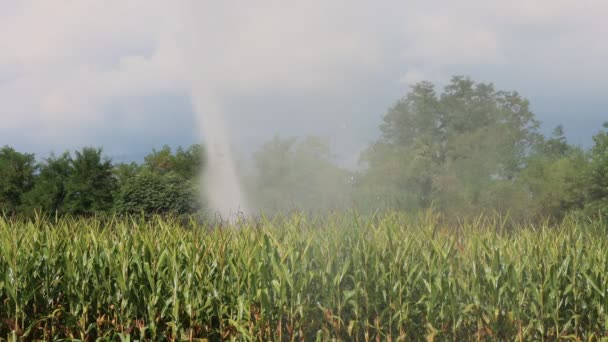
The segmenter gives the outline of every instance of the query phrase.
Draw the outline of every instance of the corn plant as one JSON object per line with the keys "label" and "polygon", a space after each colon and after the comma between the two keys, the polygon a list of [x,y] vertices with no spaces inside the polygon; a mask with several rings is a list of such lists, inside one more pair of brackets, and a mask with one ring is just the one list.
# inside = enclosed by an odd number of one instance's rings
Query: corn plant
{"label": "corn plant", "polygon": [[91,218],[37,219],[0,218],[0,340],[154,340],[187,341],[220,340],[294,341],[326,340],[381,341],[438,340],[606,340],[608,328],[608,228],[602,223],[571,215],[559,224],[508,225],[503,217],[485,216],[455,224],[442,221],[439,215],[429,213],[413,216],[390,212],[368,216],[353,214],[335,214],[317,218],[299,214],[243,221],[219,228],[193,220],[188,223],[168,218],[129,218],[99,219]]}

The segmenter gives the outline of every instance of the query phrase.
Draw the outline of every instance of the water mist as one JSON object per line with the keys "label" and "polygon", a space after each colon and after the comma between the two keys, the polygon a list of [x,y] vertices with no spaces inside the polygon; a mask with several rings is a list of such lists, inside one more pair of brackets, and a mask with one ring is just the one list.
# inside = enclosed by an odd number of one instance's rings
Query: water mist
{"label": "water mist", "polygon": [[206,167],[202,174],[203,186],[203,196],[207,199],[210,209],[216,214],[220,215],[222,219],[231,220],[240,214],[247,214],[248,210],[230,145],[223,114],[220,107],[206,91],[194,88],[192,92],[193,107],[198,114],[200,129],[203,137],[206,154]]}
{"label": "water mist", "polygon": [[202,196],[212,214],[218,215],[224,220],[233,220],[240,214],[248,215],[248,209],[231,147],[230,140],[221,104],[226,69],[221,67],[223,58],[227,55],[223,48],[223,38],[217,34],[220,23],[211,9],[215,7],[210,3],[191,0],[183,2],[183,29],[177,37],[177,41],[181,48],[182,60],[185,66],[185,78],[188,84],[193,109],[197,116],[199,129],[205,152],[206,161],[205,168],[202,172]]}
{"label": "water mist", "polygon": [[183,73],[191,93],[193,106],[199,117],[202,138],[207,154],[207,168],[203,176],[204,195],[211,210],[228,219],[239,213],[250,214],[239,179],[239,175],[229,143],[228,131],[221,105],[240,96],[270,90],[320,90],[333,84],[344,84],[344,75],[349,74],[351,69],[343,67],[346,61],[356,61],[357,69],[368,62],[368,57],[358,59],[353,56],[367,56],[369,44],[359,44],[349,30],[337,30],[336,22],[344,17],[347,2],[308,2],[290,3],[274,0],[261,4],[255,3],[198,0],[181,0],[183,21],[178,25],[177,41],[183,54]]}

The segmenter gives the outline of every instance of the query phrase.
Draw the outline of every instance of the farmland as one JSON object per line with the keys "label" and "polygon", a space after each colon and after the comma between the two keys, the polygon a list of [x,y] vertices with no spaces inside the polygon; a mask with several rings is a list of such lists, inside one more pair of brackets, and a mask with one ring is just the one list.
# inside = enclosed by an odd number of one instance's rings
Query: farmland
{"label": "farmland", "polygon": [[415,217],[390,212],[371,216],[337,214],[316,218],[295,214],[279,218],[250,220],[214,227],[192,220],[188,222],[159,218],[153,220],[76,218],[0,219],[0,333],[0,338],[11,340],[55,340],[65,338],[79,340],[206,340],[393,340],[554,340],[558,338],[601,340],[608,326],[608,241],[606,226],[602,221],[572,216],[559,223],[515,225],[500,217],[480,217],[474,220],[447,223],[430,211]]}

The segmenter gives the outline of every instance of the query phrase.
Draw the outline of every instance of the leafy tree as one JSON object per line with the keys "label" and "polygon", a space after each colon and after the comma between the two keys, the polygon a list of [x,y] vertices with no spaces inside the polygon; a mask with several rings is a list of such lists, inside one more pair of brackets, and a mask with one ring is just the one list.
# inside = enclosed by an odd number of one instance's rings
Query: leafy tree
{"label": "leafy tree", "polygon": [[[509,188],[525,164],[528,151],[539,139],[538,124],[529,108],[528,101],[515,92],[497,91],[492,84],[476,83],[464,77],[454,77],[441,93],[437,94],[434,85],[428,82],[422,82],[413,86],[408,94],[394,105],[384,117],[381,127],[381,138],[362,153],[361,161],[369,167],[359,180],[359,189],[366,198],[368,206],[388,206],[409,209],[427,208],[432,205],[446,212],[464,214],[482,209],[490,203],[501,202],[499,189]],[[515,198],[523,196],[519,193]]]}
{"label": "leafy tree", "polygon": [[175,160],[171,149],[168,145],[164,145],[160,150],[153,149],[153,151],[144,158],[144,165],[151,171],[162,175],[163,174],[173,171],[175,171]]}
{"label": "leafy tree", "polygon": [[144,158],[144,163],[141,167],[135,164],[121,164],[116,168],[115,173],[120,185],[117,195],[116,212],[133,214],[142,212],[146,214],[163,213],[181,214],[194,212],[199,208],[196,191],[198,176],[203,165],[203,150],[201,145],[193,145],[186,149],[178,147],[174,154],[169,146],[165,145],[161,150],[155,150]]}
{"label": "leafy tree", "polygon": [[587,210],[592,214],[600,214],[608,217],[608,122],[603,125],[604,129],[593,137],[594,143],[589,155],[590,163],[587,181],[588,185],[587,190]]}
{"label": "leafy tree", "polygon": [[111,160],[102,157],[102,150],[89,147],[85,147],[80,151],[76,151],[75,155],[70,164],[71,172],[66,184],[66,192],[65,207],[67,212],[73,214],[89,214],[106,211],[110,210],[113,206],[113,197],[117,184],[112,172],[113,168]]}
{"label": "leafy tree", "polygon": [[568,144],[563,127],[564,126],[558,125],[553,131],[551,137],[548,139],[544,139],[538,144],[537,148],[543,155],[554,158],[557,157],[563,157],[572,151],[572,147]]}
{"label": "leafy tree", "polygon": [[584,198],[584,177],[586,173],[587,161],[585,153],[581,148],[568,145],[562,126],[558,126],[549,139],[542,139],[533,150],[520,177],[520,182],[527,190],[531,197],[527,199],[526,204],[528,215],[561,218],[568,210],[579,209],[583,206]]}
{"label": "leafy tree", "polygon": [[174,154],[169,146],[165,145],[161,150],[155,150],[145,157],[144,166],[151,171],[162,175],[171,172],[175,173],[187,180],[192,180],[198,176],[203,166],[204,157],[203,154],[203,149],[201,145],[192,145],[187,150],[179,146]]}
{"label": "leafy tree", "polygon": [[205,155],[202,145],[196,144],[191,146],[187,149],[183,149],[182,147],[178,147],[175,153],[174,161],[176,173],[185,179],[190,180],[198,178],[204,165]]}
{"label": "leafy tree", "polygon": [[255,176],[251,185],[256,196],[255,201],[261,209],[268,211],[281,211],[293,209],[318,211],[343,207],[350,197],[350,174],[332,163],[332,156],[327,142],[315,137],[308,137],[300,142],[293,138],[284,140],[276,135],[273,140],[263,145],[254,155]]}
{"label": "leafy tree", "polygon": [[119,189],[128,182],[132,178],[138,175],[142,170],[141,166],[135,162],[129,163],[121,163],[114,165],[113,173],[117,181],[118,187]]}
{"label": "leafy tree", "polygon": [[117,197],[115,209],[118,213],[125,214],[139,214],[143,213],[147,215],[158,214],[183,214],[195,212],[198,208],[196,192],[191,182],[185,180],[179,175],[173,172],[162,174],[155,173],[148,170],[144,170],[133,177],[128,178],[121,188]]}
{"label": "leafy tree", "polygon": [[19,153],[9,146],[5,146],[0,149],[0,211],[6,211],[14,213],[22,203],[22,198],[23,194],[31,189],[33,185],[35,168],[35,158],[33,154],[27,154]]}
{"label": "leafy tree", "polygon": [[71,164],[72,162],[70,154],[67,152],[58,157],[52,155],[42,162],[38,164],[38,173],[35,178],[33,189],[24,195],[24,210],[29,211],[37,209],[52,213],[64,213],[64,204],[67,193],[66,185],[71,174]]}

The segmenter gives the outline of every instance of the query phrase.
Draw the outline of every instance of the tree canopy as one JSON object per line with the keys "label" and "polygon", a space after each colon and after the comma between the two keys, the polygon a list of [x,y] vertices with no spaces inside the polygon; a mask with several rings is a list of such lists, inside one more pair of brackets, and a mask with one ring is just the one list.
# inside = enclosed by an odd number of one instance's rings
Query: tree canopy
{"label": "tree canopy", "polygon": [[160,174],[146,170],[128,179],[121,188],[117,196],[115,207],[116,211],[121,214],[142,214],[146,215],[159,214],[183,214],[194,213],[199,209],[196,191],[190,182],[184,180],[178,174],[171,172]]}
{"label": "tree canopy", "polygon": [[604,130],[601,131],[593,137],[594,145],[590,152],[589,169],[587,179],[588,189],[587,196],[587,208],[590,213],[597,214],[608,217],[608,121],[603,126]]}
{"label": "tree canopy", "polygon": [[310,136],[300,141],[295,138],[281,138],[277,135],[273,140],[263,145],[253,156],[255,169],[250,192],[254,194],[254,202],[262,209],[273,212],[295,209],[317,211],[341,208],[349,204],[349,172],[335,165],[328,143],[324,140],[317,137]]}
{"label": "tree canopy", "polygon": [[37,209],[52,213],[65,213],[66,209],[64,206],[67,194],[67,185],[69,177],[72,175],[72,160],[70,154],[66,152],[60,156],[51,155],[51,156],[37,165],[38,172],[32,190],[24,194],[24,209],[29,211]]}
{"label": "tree canopy", "polygon": [[5,146],[0,149],[0,211],[12,213],[18,209],[22,202],[22,195],[33,187],[34,182],[35,158],[33,154],[25,154],[15,151],[12,147]]}
{"label": "tree canopy", "polygon": [[[543,136],[528,100],[516,92],[496,89],[492,83],[479,83],[464,77],[454,77],[440,90],[429,81],[416,84],[385,113],[379,126],[380,137],[361,152],[359,170],[348,170],[337,165],[327,139],[311,136],[303,138],[282,138],[278,136],[264,144],[253,154],[251,167],[246,177],[247,192],[255,209],[271,213],[293,209],[317,212],[354,206],[364,211],[390,208],[411,211],[432,208],[454,217],[468,216],[490,211],[505,213],[516,219],[560,218],[572,210],[582,211],[590,215],[608,215],[608,123],[593,136],[594,146],[588,150],[568,144],[563,126],[557,126],[551,136]],[[193,145],[187,148],[165,146],[148,154],[141,163],[134,162],[114,164],[100,149],[89,147],[36,161],[33,154],[21,153],[7,146],[0,149],[0,210],[6,214],[30,213],[36,210],[67,215],[89,215],[99,213],[138,214],[189,214],[201,209],[199,176],[205,165],[204,146]]]}
{"label": "tree canopy", "polygon": [[497,201],[494,197],[503,184],[512,182],[524,166],[528,152],[539,138],[538,124],[529,108],[529,102],[516,93],[496,90],[492,84],[478,83],[462,77],[455,77],[439,94],[432,83],[424,82],[414,85],[408,94],[394,105],[384,117],[381,126],[381,138],[364,151],[361,160],[369,167],[365,179],[368,189],[376,189],[372,195],[384,205],[410,209],[427,208],[433,205],[441,209],[450,211],[467,212]]}
{"label": "tree canopy", "polygon": [[113,166],[110,159],[103,158],[102,150],[89,147],[86,147],[79,151],[76,151],[74,156],[70,161],[70,176],[67,180],[65,186],[66,195],[65,200],[65,205],[67,212],[74,214],[92,214],[110,210],[113,206],[113,196],[117,185],[116,180],[113,175]]}

